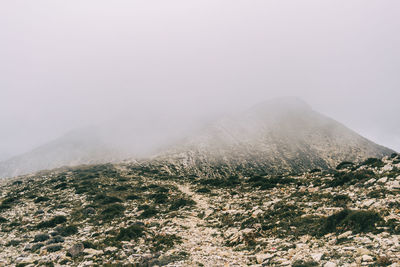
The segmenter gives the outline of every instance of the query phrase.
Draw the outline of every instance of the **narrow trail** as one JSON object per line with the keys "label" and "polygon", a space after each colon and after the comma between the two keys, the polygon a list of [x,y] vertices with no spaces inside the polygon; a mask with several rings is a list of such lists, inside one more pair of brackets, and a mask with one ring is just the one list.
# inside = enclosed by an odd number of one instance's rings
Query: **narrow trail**
{"label": "narrow trail", "polygon": [[196,205],[185,218],[178,218],[176,222],[178,223],[187,230],[181,233],[180,234],[184,242],[179,246],[187,252],[190,253],[189,262],[186,263],[197,266],[201,263],[205,266],[243,266],[247,265],[245,261],[246,257],[243,252],[233,251],[231,248],[224,245],[224,239],[222,238],[220,229],[207,226],[207,221],[198,217],[199,212],[206,214],[204,217],[213,212],[212,206],[210,204],[210,199],[205,196],[193,192],[188,185],[177,184],[178,189],[193,199],[196,203]]}

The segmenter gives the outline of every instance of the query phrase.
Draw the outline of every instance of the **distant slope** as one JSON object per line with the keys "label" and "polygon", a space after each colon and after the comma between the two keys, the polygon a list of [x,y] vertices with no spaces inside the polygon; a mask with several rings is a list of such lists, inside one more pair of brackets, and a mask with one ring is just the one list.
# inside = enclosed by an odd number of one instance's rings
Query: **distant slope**
{"label": "distant slope", "polygon": [[358,161],[370,157],[381,157],[395,152],[385,147],[378,145],[354,132],[338,122],[312,110],[307,104],[296,98],[282,98],[266,102],[258,105],[244,113],[234,117],[225,118],[205,128],[198,134],[188,138],[179,146],[171,148],[167,153],[160,155],[158,159],[172,160],[192,167],[207,168],[220,164],[229,165],[233,171],[236,167],[246,168],[258,168],[267,172],[304,171],[316,168],[332,168],[342,161]]}
{"label": "distant slope", "polygon": [[0,162],[0,178],[5,177],[10,177],[35,172],[40,170],[57,168],[64,166],[74,166],[84,164],[91,164],[120,161],[129,158],[146,157],[157,151],[164,145],[179,137],[184,136],[187,130],[183,124],[178,120],[172,122],[164,118],[156,118],[150,114],[143,116],[143,114],[133,114],[97,125],[75,130],[55,140],[41,146],[31,151],[4,161]]}
{"label": "distant slope", "polygon": [[121,160],[123,156],[120,152],[110,147],[101,140],[100,137],[95,135],[93,131],[86,129],[78,131],[72,132],[58,139],[48,143],[22,155],[14,157],[6,161],[0,162],[0,177],[10,177],[46,169],[51,169],[63,166],[71,166],[83,164],[88,164],[101,163]]}

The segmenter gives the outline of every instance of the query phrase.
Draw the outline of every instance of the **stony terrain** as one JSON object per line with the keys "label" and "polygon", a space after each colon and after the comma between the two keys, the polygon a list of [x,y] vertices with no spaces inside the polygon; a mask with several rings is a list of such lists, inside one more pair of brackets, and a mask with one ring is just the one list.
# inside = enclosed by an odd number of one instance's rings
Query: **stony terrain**
{"label": "stony terrain", "polygon": [[225,266],[400,266],[400,155],[395,154],[381,159],[371,158],[361,163],[342,162],[336,169],[326,170],[313,169],[305,173],[288,173],[284,175],[273,175],[258,169],[236,167],[235,172],[222,164],[206,170],[192,170],[168,162],[154,161],[114,164],[92,165],[52,170],[2,181],[0,188],[0,266]]}

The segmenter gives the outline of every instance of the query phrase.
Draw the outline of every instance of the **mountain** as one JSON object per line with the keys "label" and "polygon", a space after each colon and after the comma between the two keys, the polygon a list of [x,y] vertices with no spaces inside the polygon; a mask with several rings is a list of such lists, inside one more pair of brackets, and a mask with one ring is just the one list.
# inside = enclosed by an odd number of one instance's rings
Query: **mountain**
{"label": "mountain", "polygon": [[0,177],[9,177],[31,173],[41,170],[50,169],[66,166],[75,166],[83,164],[92,164],[110,162],[115,162],[130,158],[138,158],[147,157],[158,152],[164,145],[186,135],[190,124],[184,124],[178,119],[173,121],[168,119],[168,115],[161,117],[156,117],[150,114],[144,116],[141,114],[129,114],[106,122],[88,127],[75,130],[68,133],[31,151],[4,161],[0,161]]}
{"label": "mountain", "polygon": [[14,176],[56,167],[119,161],[128,158],[148,157],[153,156],[151,160],[169,161],[182,167],[188,167],[203,173],[205,169],[209,169],[211,174],[215,174],[214,167],[222,164],[233,173],[238,168],[250,168],[265,172],[281,173],[288,171],[304,171],[316,168],[326,169],[335,166],[342,161],[353,161],[358,162],[369,157],[381,157],[393,153],[394,151],[371,142],[343,125],[313,110],[308,104],[296,98],[289,97],[267,101],[241,113],[227,116],[201,127],[189,127],[182,122],[165,117],[149,119],[145,116],[138,116],[132,119],[126,118],[94,127],[75,131],[25,154],[0,163],[0,177]]}
{"label": "mountain", "polygon": [[29,173],[47,169],[51,169],[67,165],[67,166],[71,166],[83,164],[91,164],[109,162],[120,160],[122,159],[122,154],[117,150],[102,141],[102,139],[89,128],[69,133],[59,138],[22,155],[14,157],[0,163],[0,177],[10,177]]}
{"label": "mountain", "polygon": [[334,167],[342,161],[352,161],[357,162],[370,157],[382,157],[395,151],[379,145],[361,136],[338,122],[315,111],[307,104],[300,99],[288,97],[273,100],[262,103],[236,116],[226,117],[209,125],[196,134],[185,139],[178,145],[171,147],[169,151],[156,158],[160,160],[170,160],[179,162],[186,166],[202,169],[222,164],[234,172],[236,168],[254,168],[268,172],[303,171],[319,168],[326,169]]}

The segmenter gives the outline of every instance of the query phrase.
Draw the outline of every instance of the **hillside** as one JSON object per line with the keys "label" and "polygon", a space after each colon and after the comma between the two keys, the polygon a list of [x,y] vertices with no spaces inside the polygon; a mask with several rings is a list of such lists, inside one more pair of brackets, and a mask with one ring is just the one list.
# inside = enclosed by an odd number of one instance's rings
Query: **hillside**
{"label": "hillside", "polygon": [[315,111],[307,104],[296,98],[287,97],[271,100],[260,104],[246,111],[221,118],[202,126],[194,122],[188,123],[183,120],[174,121],[167,117],[148,119],[139,116],[123,118],[97,126],[77,130],[29,152],[0,163],[0,177],[9,177],[57,167],[121,161],[128,158],[151,157],[174,162],[180,161],[184,165],[190,164],[193,168],[210,168],[221,163],[227,164],[233,172],[237,167],[252,168],[277,173],[306,171],[315,168],[327,169],[335,166],[342,161],[352,161],[359,162],[369,157],[381,157],[392,154],[394,151],[371,142],[338,122]]}
{"label": "hillside", "polygon": [[84,129],[69,133],[55,140],[41,146],[31,151],[4,161],[0,162],[0,177],[10,177],[35,172],[41,170],[52,169],[64,166],[74,166],[82,164],[90,164],[103,163],[122,160],[124,155],[118,150],[106,143],[91,129]]}
{"label": "hillside", "polygon": [[226,164],[233,174],[237,168],[255,168],[261,171],[278,173],[307,171],[316,168],[328,169],[334,167],[342,161],[350,161],[359,162],[370,157],[381,157],[395,153],[391,149],[378,145],[363,137],[338,122],[315,111],[308,105],[299,99],[287,97],[264,102],[236,116],[227,117],[208,125],[194,135],[188,137],[171,147],[169,151],[159,155],[157,159],[177,163],[181,162],[185,168],[189,167],[201,169],[208,168],[213,169],[215,165]]}
{"label": "hillside", "polygon": [[58,169],[2,181],[0,188],[1,195],[0,216],[0,265],[10,266],[41,265],[65,265],[80,266],[130,264],[137,266],[247,266],[383,266],[400,264],[400,155],[394,154],[381,160],[372,158],[360,164],[345,162],[338,165],[336,169],[279,176],[271,174],[266,175],[250,169],[238,169],[235,176],[221,176],[225,167],[221,165],[214,171],[221,173],[212,177],[181,169],[181,166],[158,161],[84,166]]}

